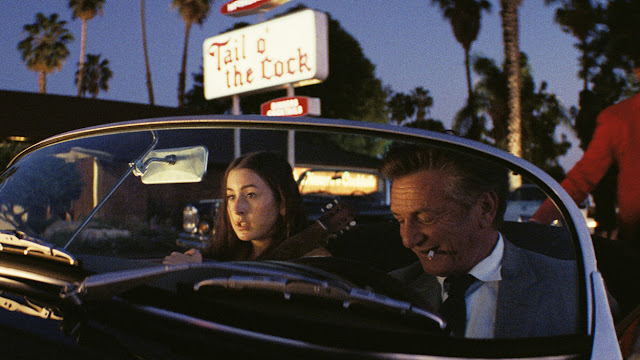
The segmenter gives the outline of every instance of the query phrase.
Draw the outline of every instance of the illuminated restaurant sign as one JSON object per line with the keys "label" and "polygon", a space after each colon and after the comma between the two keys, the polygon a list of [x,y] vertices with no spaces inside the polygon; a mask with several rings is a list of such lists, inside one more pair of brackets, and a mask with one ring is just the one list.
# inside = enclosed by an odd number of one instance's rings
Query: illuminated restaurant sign
{"label": "illuminated restaurant sign", "polygon": [[311,115],[320,116],[320,99],[302,96],[297,96],[295,97],[290,97],[278,98],[261,104],[261,115],[272,116],[298,116]]}
{"label": "illuminated restaurant sign", "polygon": [[262,12],[266,12],[291,0],[232,0],[223,5],[220,9],[221,14],[238,17],[247,15],[251,15]]}
{"label": "illuminated restaurant sign", "polygon": [[299,12],[239,29],[206,39],[203,44],[204,91],[206,99],[221,98],[237,94],[286,87],[288,83],[295,87],[313,84],[325,80],[328,75],[328,42],[327,15],[313,10],[304,10]]}
{"label": "illuminated restaurant sign", "polygon": [[295,167],[294,172],[294,177],[299,183],[299,190],[301,194],[323,193],[330,195],[337,195],[341,196],[357,194],[362,195],[370,194],[379,191],[379,177],[372,173],[353,171],[311,170],[308,168]]}

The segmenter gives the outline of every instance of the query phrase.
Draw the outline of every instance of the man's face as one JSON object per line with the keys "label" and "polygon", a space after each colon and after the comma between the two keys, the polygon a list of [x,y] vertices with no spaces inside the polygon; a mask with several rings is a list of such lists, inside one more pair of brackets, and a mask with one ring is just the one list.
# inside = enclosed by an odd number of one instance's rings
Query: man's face
{"label": "man's face", "polygon": [[495,212],[491,213],[492,196],[483,194],[469,210],[449,197],[445,192],[445,187],[449,179],[442,170],[425,170],[413,174],[396,178],[393,183],[391,191],[391,211],[399,222],[401,235],[404,246],[412,250],[419,258],[426,273],[441,276],[446,276],[456,273],[466,273],[477,263],[489,255],[497,240],[497,233],[491,224]]}

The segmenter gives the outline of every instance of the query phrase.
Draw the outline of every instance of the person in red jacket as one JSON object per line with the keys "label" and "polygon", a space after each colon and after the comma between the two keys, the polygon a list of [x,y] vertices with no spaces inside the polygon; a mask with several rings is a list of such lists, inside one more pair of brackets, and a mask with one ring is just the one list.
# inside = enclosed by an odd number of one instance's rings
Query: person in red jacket
{"label": "person in red jacket", "polygon": [[[614,164],[618,166],[617,187],[617,194],[618,216],[621,237],[627,245],[632,245],[640,250],[640,93],[608,107],[599,114],[592,139],[582,157],[567,174],[561,185],[577,203],[582,202],[597,185],[610,167]],[[560,218],[560,214],[551,201],[547,200],[540,207],[530,220],[542,223],[549,223]],[[634,60],[634,74],[640,82],[640,57]]]}

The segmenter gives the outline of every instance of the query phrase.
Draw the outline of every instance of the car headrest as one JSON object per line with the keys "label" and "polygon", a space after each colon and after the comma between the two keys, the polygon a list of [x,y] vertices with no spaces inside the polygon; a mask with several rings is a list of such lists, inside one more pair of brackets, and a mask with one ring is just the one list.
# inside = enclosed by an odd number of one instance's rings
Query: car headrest
{"label": "car headrest", "polygon": [[[398,224],[393,221],[357,225],[340,236],[331,240],[328,247],[329,251],[335,256],[360,261],[387,271],[403,267],[417,261],[417,257],[413,252],[402,245]],[[563,227],[546,225],[530,222],[505,222],[499,229],[505,238],[516,246],[554,258],[569,260],[575,259],[575,253],[568,230]]]}
{"label": "car headrest", "polygon": [[508,241],[519,247],[554,258],[569,260],[575,259],[575,250],[567,227],[546,225],[533,222],[517,222],[505,221],[502,225],[499,230]]}

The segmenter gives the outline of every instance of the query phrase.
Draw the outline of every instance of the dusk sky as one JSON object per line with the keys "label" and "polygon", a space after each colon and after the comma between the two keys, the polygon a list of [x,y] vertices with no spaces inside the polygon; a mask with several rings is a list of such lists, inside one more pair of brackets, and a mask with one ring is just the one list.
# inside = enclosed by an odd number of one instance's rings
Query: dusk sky
{"label": "dusk sky", "polygon": [[[360,43],[365,56],[376,66],[376,76],[395,91],[407,93],[420,85],[428,90],[435,101],[430,116],[443,121],[446,127],[467,99],[463,48],[456,42],[449,23],[443,18],[439,8],[431,5],[431,0],[404,0],[400,1],[378,0],[294,0],[263,15],[264,21],[294,5],[302,4],[327,13]],[[109,84],[109,92],[101,93],[97,98],[148,104],[141,36],[139,1],[106,0],[102,16],[97,16],[88,23],[87,53],[100,54],[108,60],[114,75]],[[71,53],[60,72],[47,76],[47,94],[75,95],[74,75],[79,58],[81,21],[72,19],[67,0],[5,0],[0,19],[0,89],[33,92],[38,90],[37,77],[22,61],[17,45],[24,37],[22,26],[35,22],[35,13],[42,12],[47,16],[57,12],[76,38],[68,47]],[[544,5],[544,0],[524,0],[520,10],[520,49],[528,55],[536,85],[546,80],[549,93],[555,93],[566,108],[577,105],[578,94],[582,85],[577,76],[579,52],[574,47],[575,39],[562,31],[553,20],[555,8]],[[171,0],[146,0],[147,35],[156,105],[177,106],[177,83],[184,39],[184,23],[178,13],[170,8]],[[260,18],[256,15],[238,18],[222,15],[219,8],[227,1],[215,1],[202,27],[195,25],[192,29],[189,44],[186,90],[192,87],[192,73],[199,71],[202,61],[202,43],[206,38],[217,35],[237,22],[257,23]],[[499,0],[491,0],[492,12],[484,15],[478,40],[472,45],[472,52],[502,62],[503,52]],[[578,149],[562,163],[569,168],[581,153]]]}

